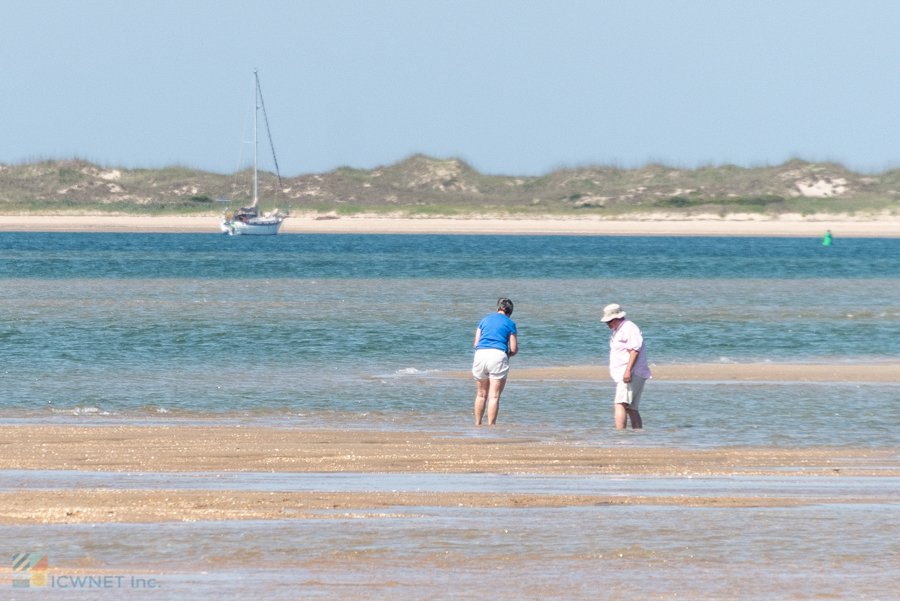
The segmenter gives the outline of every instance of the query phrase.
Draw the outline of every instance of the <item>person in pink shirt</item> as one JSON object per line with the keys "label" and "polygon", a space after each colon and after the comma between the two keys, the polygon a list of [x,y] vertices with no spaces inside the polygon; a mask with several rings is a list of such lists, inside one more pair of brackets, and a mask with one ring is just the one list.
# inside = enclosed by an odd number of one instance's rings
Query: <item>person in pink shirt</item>
{"label": "person in pink shirt", "polygon": [[604,308],[604,314],[601,319],[612,331],[610,339],[610,362],[609,366],[610,376],[617,383],[614,405],[614,414],[616,429],[625,429],[630,418],[633,429],[642,429],[642,422],[638,407],[646,380],[652,377],[647,361],[643,336],[637,325],[626,319],[626,312],[617,304],[610,304]]}

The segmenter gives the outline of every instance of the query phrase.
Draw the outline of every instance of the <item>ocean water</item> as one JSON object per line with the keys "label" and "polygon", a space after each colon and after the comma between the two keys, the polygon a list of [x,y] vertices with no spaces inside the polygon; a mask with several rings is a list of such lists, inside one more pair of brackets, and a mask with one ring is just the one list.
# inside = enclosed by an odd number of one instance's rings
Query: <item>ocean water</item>
{"label": "ocean water", "polygon": [[[424,429],[471,433],[472,383],[443,374],[470,369],[474,328],[501,295],[514,299],[521,351],[512,368],[606,364],[608,329],[599,320],[603,305],[619,301],[644,331],[651,364],[750,362],[876,363],[896,361],[900,348],[900,240],[844,239],[827,248],[813,239],[506,236],[289,235],[265,238],[182,235],[1,233],[0,238],[0,420],[4,423],[94,423],[191,421],[257,422],[289,427]],[[606,382],[513,382],[504,394],[498,435],[555,437],[597,444],[897,446],[900,436],[890,425],[900,418],[900,384],[795,384],[651,382],[642,405],[646,432],[626,438],[609,429],[612,389]]]}
{"label": "ocean water", "polygon": [[[649,382],[642,404],[644,432],[612,430],[611,382],[511,381],[504,394],[497,428],[472,427],[472,382],[446,374],[470,369],[474,328],[501,295],[513,298],[521,350],[511,368],[606,364],[608,329],[598,321],[604,305],[619,301],[644,331],[651,364],[795,362],[857,364],[896,362],[900,349],[900,240],[839,240],[829,249],[810,239],[487,236],[281,236],[259,239],[212,235],[0,234],[0,424],[256,424],[284,428],[423,430],[462,436],[488,436],[601,445],[689,447],[900,447],[900,383]],[[786,476],[709,478],[541,477],[470,474],[217,474],[103,473],[37,470],[0,472],[0,492],[97,488],[285,491],[426,490],[670,496],[749,495],[806,500],[807,505],[776,507],[605,506],[551,509],[391,508],[375,511],[321,511],[314,519],[145,524],[0,525],[8,552],[47,553],[53,577],[81,578],[82,587],[42,591],[10,589],[9,599],[64,597],[68,599],[649,599],[895,599],[898,550],[897,478]],[[84,588],[85,577],[122,576],[128,591]],[[130,577],[153,579],[159,588],[129,588]]]}

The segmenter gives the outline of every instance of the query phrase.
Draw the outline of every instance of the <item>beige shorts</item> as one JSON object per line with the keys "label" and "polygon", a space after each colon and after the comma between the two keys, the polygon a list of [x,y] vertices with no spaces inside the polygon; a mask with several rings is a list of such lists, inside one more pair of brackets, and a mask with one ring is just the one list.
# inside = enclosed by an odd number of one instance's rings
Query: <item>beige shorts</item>
{"label": "beige shorts", "polygon": [[507,354],[503,351],[498,349],[480,349],[475,352],[472,372],[475,379],[479,381],[488,379],[495,380],[501,380],[506,379],[509,371],[509,366]]}
{"label": "beige shorts", "polygon": [[638,410],[639,406],[639,402],[641,397],[646,379],[632,374],[631,382],[627,383],[618,381],[616,389],[615,404],[623,404],[628,409]]}

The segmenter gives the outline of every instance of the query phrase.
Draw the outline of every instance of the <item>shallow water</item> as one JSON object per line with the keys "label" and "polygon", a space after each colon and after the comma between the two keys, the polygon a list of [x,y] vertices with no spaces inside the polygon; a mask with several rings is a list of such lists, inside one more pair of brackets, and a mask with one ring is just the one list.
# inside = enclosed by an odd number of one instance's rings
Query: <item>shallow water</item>
{"label": "shallow water", "polygon": [[[607,302],[621,302],[644,331],[651,364],[706,362],[769,362],[868,363],[896,360],[900,353],[900,240],[843,240],[829,249],[810,239],[427,236],[284,236],[255,240],[206,235],[0,234],[0,339],[5,355],[0,372],[0,419],[4,423],[168,423],[191,420],[305,427],[428,429],[470,435],[472,383],[439,375],[470,368],[473,328],[501,294],[515,299],[521,351],[512,368],[606,364],[608,330],[596,319]],[[900,387],[888,385],[812,385],[650,382],[644,401],[645,435],[628,437],[609,431],[611,384],[603,382],[512,382],[504,396],[500,425],[515,435],[603,444],[896,446]]]}
{"label": "shallow water", "polygon": [[567,280],[534,278],[517,280],[419,279],[240,280],[142,279],[59,280],[9,279],[0,288],[0,338],[10,351],[10,371],[24,369],[40,360],[52,371],[133,368],[173,371],[198,366],[218,370],[308,368],[359,375],[390,374],[405,370],[455,370],[470,367],[472,335],[480,317],[492,310],[495,297],[506,293],[517,302],[515,314],[522,348],[514,367],[605,363],[609,332],[597,319],[609,299],[621,301],[645,333],[651,362],[680,363],[720,361],[865,362],[895,359],[900,353],[900,280],[803,280],[725,279]]}
{"label": "shallow water", "polygon": [[[810,507],[721,509],[669,507],[600,507],[569,509],[464,509],[404,508],[381,517],[356,517],[338,513],[321,519],[265,522],[76,525],[33,527],[0,527],[0,534],[13,548],[49,553],[50,566],[58,575],[123,574],[152,571],[162,587],[129,596],[172,599],[319,598],[364,599],[465,599],[483,597],[506,599],[645,599],[672,598],[711,599],[795,599],[802,598],[891,599],[896,591],[899,530],[895,518],[897,505],[827,505]],[[81,592],[44,590],[44,594],[70,599],[121,598],[122,590]]]}
{"label": "shallow water", "polygon": [[[367,491],[414,492],[473,492],[583,495],[702,496],[746,495],[798,499],[893,499],[900,504],[900,477],[814,476],[690,476],[678,477],[634,476],[551,476],[496,474],[418,474],[241,472],[205,473],[131,473],[64,470],[0,470],[0,493],[21,490],[65,490],[88,488],[116,490],[203,490],[305,492],[363,492]],[[878,467],[861,462],[859,468]]]}
{"label": "shallow water", "polygon": [[[132,378],[124,374],[100,388],[80,376],[20,383],[5,398],[7,405],[0,424],[159,425],[167,424],[252,425],[281,428],[428,431],[466,437],[497,437],[594,445],[665,446],[704,448],[729,445],[789,447],[820,446],[899,447],[900,433],[894,425],[900,421],[900,384],[800,383],[738,383],[650,381],[642,400],[643,432],[611,430],[613,385],[606,382],[511,381],[502,399],[499,425],[491,430],[472,426],[472,387],[469,381],[432,376],[350,377],[322,381],[311,374],[283,373],[260,389],[252,381],[221,391],[217,374],[194,373],[189,379],[182,374],[164,378]],[[29,403],[29,399],[58,398],[79,398],[85,405],[57,407],[57,403]],[[18,398],[20,407],[8,407]]]}

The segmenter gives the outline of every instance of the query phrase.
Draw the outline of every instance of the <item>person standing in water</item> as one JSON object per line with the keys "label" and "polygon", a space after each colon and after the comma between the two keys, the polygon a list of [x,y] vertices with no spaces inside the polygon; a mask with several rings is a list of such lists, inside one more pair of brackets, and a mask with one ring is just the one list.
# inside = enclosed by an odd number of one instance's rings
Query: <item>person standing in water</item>
{"label": "person standing in water", "polygon": [[626,429],[629,417],[633,429],[642,429],[642,420],[638,409],[645,382],[652,377],[647,361],[643,336],[638,326],[629,320],[625,319],[626,313],[618,304],[610,304],[604,308],[604,314],[601,319],[612,331],[610,339],[610,358],[609,369],[611,378],[616,382],[616,394],[614,402],[614,416],[616,429]]}
{"label": "person standing in water", "polygon": [[480,425],[487,406],[487,425],[495,425],[499,409],[500,396],[504,388],[509,370],[509,359],[518,353],[516,324],[509,318],[513,312],[513,302],[507,298],[500,298],[497,303],[497,311],[483,318],[476,329],[474,341],[475,354],[472,371],[477,387],[474,409],[476,425]]}

